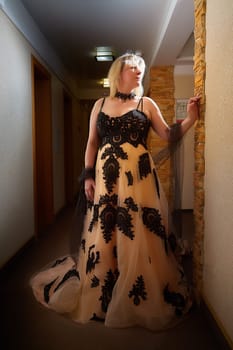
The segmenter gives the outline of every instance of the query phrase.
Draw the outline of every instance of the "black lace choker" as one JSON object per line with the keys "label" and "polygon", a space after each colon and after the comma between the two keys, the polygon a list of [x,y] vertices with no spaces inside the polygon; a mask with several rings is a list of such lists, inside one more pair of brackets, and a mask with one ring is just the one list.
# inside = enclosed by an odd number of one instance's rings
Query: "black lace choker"
{"label": "black lace choker", "polygon": [[135,93],[131,93],[127,94],[126,93],[122,93],[118,91],[117,93],[116,91],[115,97],[116,97],[123,100],[124,101],[126,101],[128,99],[130,100],[134,98],[136,95]]}

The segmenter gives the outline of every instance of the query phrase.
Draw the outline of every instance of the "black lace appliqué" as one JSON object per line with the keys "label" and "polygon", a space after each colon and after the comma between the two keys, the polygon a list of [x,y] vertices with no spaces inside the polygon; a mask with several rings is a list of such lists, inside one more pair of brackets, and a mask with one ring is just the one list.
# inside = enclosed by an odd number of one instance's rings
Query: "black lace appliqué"
{"label": "black lace appliqu\u00e9", "polygon": [[125,199],[124,203],[126,204],[126,208],[122,207],[118,207],[117,214],[117,225],[120,230],[128,237],[129,237],[132,241],[134,237],[134,233],[132,229],[133,228],[132,221],[132,217],[129,212],[129,210],[136,211],[138,211],[138,207],[137,206],[134,202],[132,197],[129,197]]}
{"label": "black lace appliqu\u00e9", "polygon": [[91,286],[91,288],[95,288],[95,287],[99,286],[100,280],[99,282],[99,278],[97,278],[94,274],[94,277],[90,280],[92,281]]}
{"label": "black lace appliqu\u00e9", "polygon": [[117,194],[110,195],[106,194],[105,195],[101,195],[100,198],[99,202],[99,206],[101,206],[105,204],[111,204],[116,206],[117,204],[118,197]]}
{"label": "black lace appliqu\u00e9", "polygon": [[93,213],[92,220],[90,222],[88,230],[91,232],[92,232],[93,227],[95,223],[96,222],[98,221],[99,211],[99,205],[97,204],[95,204],[93,209]]}
{"label": "black lace appliqu\u00e9", "polygon": [[133,176],[131,172],[132,171],[128,171],[124,173],[126,174],[128,181],[128,186],[132,186],[133,184]]}
{"label": "black lace appliqu\u00e9", "polygon": [[105,159],[107,157],[112,155],[113,154],[117,157],[115,158],[128,159],[128,155],[127,154],[123,149],[121,146],[115,145],[111,145],[111,146],[106,148],[103,153],[101,157],[101,159]]}
{"label": "black lace appliqu\u00e9", "polygon": [[143,218],[143,224],[152,232],[159,236],[164,242],[166,253],[168,253],[167,240],[165,227],[162,223],[161,220],[161,216],[158,210],[154,208],[143,207],[142,209],[143,211],[143,215],[142,220]]}
{"label": "black lace appliqu\u00e9", "polygon": [[95,267],[96,264],[99,263],[100,255],[99,251],[96,252],[92,251],[95,247],[95,245],[93,245],[89,247],[88,253],[88,257],[86,265],[86,274],[87,274],[92,271]]}
{"label": "black lace appliqu\u00e9", "polygon": [[105,161],[105,162],[103,166],[103,176],[108,193],[111,193],[114,185],[116,184],[117,179],[119,176],[119,163],[116,158],[112,155]]}
{"label": "black lace appliqu\u00e9", "polygon": [[119,273],[117,269],[113,272],[111,269],[107,272],[104,282],[106,283],[102,286],[102,294],[100,298],[99,299],[101,302],[101,307],[103,312],[107,312],[107,310],[110,300],[111,302],[112,293],[114,286],[119,275]]}
{"label": "black lace appliqu\u00e9", "polygon": [[116,221],[116,216],[117,212],[115,208],[112,205],[108,204],[102,211],[100,215],[101,224],[101,228],[103,232],[103,236],[105,240],[106,244],[107,243],[111,240],[113,232],[115,227]]}
{"label": "black lace appliqu\u00e9", "polygon": [[100,201],[101,205],[107,204],[99,215],[101,223],[101,227],[106,244],[112,239],[112,236],[116,226],[116,224],[119,229],[124,234],[131,239],[135,238],[134,237],[132,221],[132,217],[129,212],[130,210],[134,211],[138,211],[138,208],[131,197],[126,198],[124,202],[126,205],[126,207],[116,207],[117,201],[117,195],[108,196],[110,195],[106,195],[101,197]]}
{"label": "black lace appliqu\u00e9", "polygon": [[85,253],[85,248],[86,240],[84,239],[82,239],[81,244],[81,248]]}
{"label": "black lace appliqu\u00e9", "polygon": [[184,308],[185,308],[186,304],[186,302],[184,296],[180,293],[173,292],[169,290],[169,285],[167,284],[163,292],[165,302],[172,305],[174,308],[175,306],[175,312],[176,316],[182,316]]}
{"label": "black lace appliqu\u00e9", "polygon": [[138,208],[137,203],[136,205],[132,197],[127,197],[129,198],[126,198],[124,202],[127,206],[127,208],[131,210],[136,212],[137,210],[138,212]]}
{"label": "black lace appliqu\u00e9", "polygon": [[70,270],[64,275],[64,276],[62,280],[57,286],[54,290],[55,293],[63,283],[69,279],[73,277],[75,277],[79,279],[80,280],[79,272],[74,268]]}
{"label": "black lace appliqu\u00e9", "polygon": [[120,230],[128,237],[133,241],[134,235],[132,228],[133,228],[132,222],[132,218],[127,209],[122,207],[118,207],[117,214],[117,225]]}
{"label": "black lace appliqu\u00e9", "polygon": [[147,177],[148,174],[151,173],[151,167],[148,153],[143,153],[139,158],[139,162],[138,162],[140,178],[141,180],[143,177]]}
{"label": "black lace appliqu\u00e9", "polygon": [[[61,285],[70,278],[75,277],[79,279],[80,281],[80,276],[78,271],[74,268],[73,268],[67,272],[64,276],[60,283],[58,284],[54,290],[54,293],[58,290]],[[51,288],[57,280],[59,278],[56,278],[48,284],[44,286],[44,299],[46,303],[49,303],[50,297],[49,293],[51,289]]]}
{"label": "black lace appliqu\u00e9", "polygon": [[55,282],[56,282],[57,278],[55,279],[48,284],[44,286],[44,299],[46,303],[48,303],[50,299],[49,293],[52,286]]}
{"label": "black lace appliqu\u00e9", "polygon": [[146,142],[149,130],[151,123],[150,121],[143,112],[137,110],[133,110],[128,112],[121,116],[112,118],[107,115],[101,111],[99,114],[97,121],[97,128],[98,132],[101,142],[101,148],[108,143],[116,147],[127,142],[136,147],[140,144],[147,148]]}
{"label": "black lace appliqu\u00e9", "polygon": [[144,280],[142,275],[141,275],[139,276],[138,276],[135,282],[135,284],[133,284],[132,290],[131,290],[128,295],[130,299],[131,298],[133,297],[133,301],[135,305],[139,305],[141,301],[140,298],[143,300],[146,300],[147,298],[147,293],[145,289],[145,285]]}

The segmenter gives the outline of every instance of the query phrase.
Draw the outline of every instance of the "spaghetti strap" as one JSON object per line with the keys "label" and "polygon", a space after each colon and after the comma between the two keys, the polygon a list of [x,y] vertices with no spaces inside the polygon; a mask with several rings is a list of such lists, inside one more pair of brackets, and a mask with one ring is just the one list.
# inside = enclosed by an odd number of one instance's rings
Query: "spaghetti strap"
{"label": "spaghetti strap", "polygon": [[136,109],[139,110],[140,104],[141,106],[141,110],[139,111],[143,112],[143,97],[141,97],[139,101]]}
{"label": "spaghetti strap", "polygon": [[100,109],[100,113],[102,110],[103,106],[105,102],[105,96],[102,101],[102,102]]}

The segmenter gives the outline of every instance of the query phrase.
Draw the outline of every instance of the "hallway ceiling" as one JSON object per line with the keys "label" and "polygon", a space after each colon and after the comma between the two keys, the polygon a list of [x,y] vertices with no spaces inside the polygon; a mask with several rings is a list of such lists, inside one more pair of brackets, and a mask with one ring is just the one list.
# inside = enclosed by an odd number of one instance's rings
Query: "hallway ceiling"
{"label": "hallway ceiling", "polygon": [[155,65],[174,65],[178,63],[187,64],[192,60],[193,52],[192,38],[194,15],[193,0],[39,0],[20,0],[65,65],[76,78],[81,86],[92,88],[97,86],[102,78],[106,77],[110,64],[102,62],[96,62],[94,56],[96,46],[111,46],[117,56],[128,50],[141,51],[148,68]]}

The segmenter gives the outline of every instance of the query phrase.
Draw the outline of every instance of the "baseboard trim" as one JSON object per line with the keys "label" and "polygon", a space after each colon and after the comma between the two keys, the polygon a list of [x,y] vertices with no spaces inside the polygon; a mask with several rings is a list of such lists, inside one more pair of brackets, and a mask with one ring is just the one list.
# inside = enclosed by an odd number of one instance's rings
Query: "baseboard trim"
{"label": "baseboard trim", "polygon": [[17,263],[17,260],[21,258],[26,250],[27,250],[34,244],[37,239],[41,239],[39,238],[42,237],[47,234],[47,230],[48,232],[51,225],[52,226],[65,212],[69,207],[73,207],[73,205],[69,205],[71,206],[67,206],[63,207],[55,214],[53,222],[45,229],[43,233],[39,236],[38,237],[34,235],[10,258],[9,259],[4,265],[0,267],[0,281],[8,274],[15,263]]}
{"label": "baseboard trim", "polygon": [[224,327],[214,311],[208,302],[205,296],[203,294],[201,297],[200,304],[200,308],[203,314],[213,331],[216,336],[216,339],[218,342],[221,350],[232,350],[233,348],[233,343],[226,331]]}
{"label": "baseboard trim", "polygon": [[10,271],[13,266],[17,261],[18,259],[22,257],[23,253],[32,246],[35,241],[35,237],[34,236],[28,240],[10,259],[0,268],[0,280],[2,280]]}

